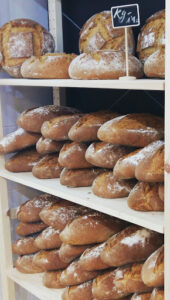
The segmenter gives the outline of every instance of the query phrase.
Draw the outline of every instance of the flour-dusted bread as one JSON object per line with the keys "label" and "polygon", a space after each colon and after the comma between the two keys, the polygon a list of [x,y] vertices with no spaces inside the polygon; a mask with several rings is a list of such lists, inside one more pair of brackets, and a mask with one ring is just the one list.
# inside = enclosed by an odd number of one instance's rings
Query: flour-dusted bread
{"label": "flour-dusted bread", "polygon": [[41,159],[41,155],[37,152],[35,148],[32,147],[21,151],[17,153],[7,160],[5,164],[5,167],[8,171],[13,172],[31,172],[34,165]]}
{"label": "flour-dusted bread", "polygon": [[64,288],[60,282],[60,278],[62,271],[60,270],[58,271],[48,271],[44,273],[43,278],[43,285],[48,288],[52,288],[59,289]]}
{"label": "flour-dusted bread", "polygon": [[142,293],[138,294],[140,293],[136,293],[132,296],[131,300],[150,300],[151,294],[152,293],[144,293],[140,294]]}
{"label": "flour-dusted bread", "polygon": [[104,198],[110,198],[110,199],[127,197],[132,189],[136,183],[136,181],[132,179],[126,180],[119,180],[115,178],[112,171],[106,171],[96,177],[97,178],[93,181],[92,188],[92,192],[97,196]]}
{"label": "flour-dusted bread", "polygon": [[42,137],[37,141],[36,146],[36,148],[37,152],[43,155],[51,153],[59,152],[63,146],[64,144],[64,142],[56,141],[46,138]]}
{"label": "flour-dusted bread", "polygon": [[26,255],[35,253],[39,251],[39,249],[36,245],[35,242],[35,237],[30,237],[32,236],[16,240],[12,245],[12,251],[14,254],[21,255]]}
{"label": "flour-dusted bread", "polygon": [[63,231],[59,234],[61,239],[64,243],[68,243],[74,245],[81,245],[97,243],[103,242],[107,240],[111,235],[115,234],[125,227],[125,222],[122,221],[110,216],[97,212],[87,213],[86,215],[75,218],[71,223],[67,224]]}
{"label": "flour-dusted bread", "polygon": [[22,236],[27,236],[31,235],[35,233],[41,232],[43,230],[48,226],[42,222],[31,223],[27,223],[21,222],[17,225],[16,230],[17,235]]}
{"label": "flour-dusted bread", "polygon": [[153,287],[162,287],[164,284],[164,246],[162,246],[154,252],[145,262],[142,268],[142,279],[144,283],[148,286]]}
{"label": "flour-dusted bread", "polygon": [[156,78],[165,78],[165,48],[161,48],[159,49],[147,58],[144,64],[144,72],[147,77]]}
{"label": "flour-dusted bread", "polygon": [[34,166],[32,170],[33,175],[38,178],[41,179],[59,178],[62,170],[63,169],[59,163],[58,161],[58,157],[59,157],[58,153],[52,153],[46,155],[37,162]]}
{"label": "flour-dusted bread", "polygon": [[35,238],[35,240],[34,244],[40,249],[45,250],[58,248],[60,247],[62,242],[61,241],[59,236],[60,232],[60,231],[55,229],[51,227],[49,227],[45,229]]}
{"label": "flour-dusted bread", "polygon": [[41,127],[44,122],[49,120],[58,116],[72,114],[72,113],[76,113],[78,111],[76,109],[69,107],[53,105],[46,105],[48,106],[30,108],[23,112],[22,113],[18,118],[17,121],[18,126],[28,131],[41,133]]}
{"label": "flour-dusted bread", "polygon": [[121,267],[98,276],[93,281],[92,290],[93,296],[100,300],[113,299],[120,299],[133,293],[138,292],[145,292],[150,291],[150,288],[145,285],[142,280],[141,275],[142,263],[137,263],[130,265]]}
{"label": "flour-dusted bread", "polygon": [[152,293],[150,300],[164,300],[164,290],[163,289],[159,289],[155,288]]}
{"label": "flour-dusted bread", "polygon": [[134,114],[129,114],[121,116],[107,122],[100,127],[98,133],[98,138],[105,142],[124,145],[140,147],[144,147],[152,142],[163,138],[164,134],[164,121],[162,117],[157,116],[145,113],[132,113]]}
{"label": "flour-dusted bread", "polygon": [[160,185],[159,183],[154,183],[138,182],[131,191],[128,197],[128,206],[133,209],[139,211],[163,211],[164,209],[164,203],[161,199],[159,195],[159,191]]}
{"label": "flour-dusted bread", "polygon": [[74,141],[81,142],[88,142],[98,140],[97,135],[98,130],[102,124],[103,124],[107,121],[112,119],[118,116],[120,114],[111,111],[109,110],[103,110],[95,112],[87,114],[83,116],[73,125],[68,134],[69,138]]}
{"label": "flour-dusted bread", "polygon": [[74,286],[67,287],[64,291],[64,292],[62,296],[62,300],[92,300],[94,299],[92,293],[92,280],[85,282],[81,284]]}
{"label": "flour-dusted bread", "polygon": [[54,44],[54,40],[51,34],[43,27],[38,23],[32,20],[28,19],[15,19],[5,24],[1,27],[0,34],[0,52],[2,56],[2,60],[1,63],[4,70],[8,72],[12,76],[17,77],[21,77],[21,66],[24,61],[30,57],[34,55],[42,55],[46,53],[54,52],[55,45]]}
{"label": "flour-dusted bread", "polygon": [[59,250],[57,249],[53,249],[55,250],[41,250],[41,251],[34,255],[33,262],[36,266],[40,268],[44,271],[50,271],[63,269],[67,267],[69,265],[63,262],[62,262],[59,256]]}
{"label": "flour-dusted bread", "polygon": [[71,62],[76,56],[75,54],[57,53],[48,53],[42,56],[33,56],[29,58],[23,63],[21,67],[21,71],[22,77],[26,78],[55,79],[67,79],[69,78],[68,69]]}
{"label": "flour-dusted bread", "polygon": [[164,201],[164,184],[160,184],[158,189],[158,193],[161,200]]}
{"label": "flour-dusted bread", "polygon": [[142,261],[148,258],[149,254],[150,255],[163,244],[163,235],[153,231],[135,225],[131,225],[115,235],[110,238],[106,243],[104,248],[101,253],[101,257],[102,261],[110,266],[115,266],[113,267],[124,265],[128,263],[133,263],[138,261]]}
{"label": "flour-dusted bread", "polygon": [[[118,79],[123,76],[126,76],[126,59],[125,52],[119,52],[107,50],[103,51],[98,51],[90,53],[85,53],[81,54],[74,59],[71,63],[69,67],[69,74],[72,79],[82,80],[101,79],[99,80],[106,79]],[[143,68],[142,64],[136,57],[129,54],[128,58],[129,66],[129,75],[140,79],[143,75]]]}
{"label": "flour-dusted bread", "polygon": [[[123,28],[113,28],[112,23],[111,12],[109,11],[103,11],[101,12],[96,14],[89,18],[84,25],[81,30],[79,44],[80,52],[91,52],[99,50],[109,50],[107,49],[118,51],[124,51],[125,49],[125,34]],[[131,28],[128,28],[128,37],[129,49],[129,53],[132,54],[134,53],[135,44],[134,39],[133,32]]]}
{"label": "flour-dusted bread", "polygon": [[48,121],[46,121],[42,124],[41,131],[42,134],[45,138],[49,138],[53,140],[60,141],[64,141],[69,139],[68,134],[69,131],[72,126],[80,119],[81,115],[79,114],[70,114],[66,115],[62,115],[54,118]]}
{"label": "flour-dusted bread", "polygon": [[25,202],[18,207],[17,212],[17,219],[20,221],[28,223],[31,222],[37,222],[41,220],[39,214],[43,208],[51,205],[55,203],[60,201],[60,199],[59,198],[52,195],[46,194],[42,194],[36,196],[32,199]]}
{"label": "flour-dusted bread", "polygon": [[15,260],[15,265],[16,269],[22,273],[28,274],[41,273],[43,272],[43,269],[42,268],[35,265],[33,261],[35,254],[30,254],[32,255],[25,255],[18,257],[16,261]]}
{"label": "flour-dusted bread", "polygon": [[109,168],[109,169],[113,168],[118,160],[119,159],[123,156],[133,151],[133,148],[119,145],[115,145],[110,143],[100,142],[95,142],[91,144],[90,145],[86,151],[85,157],[88,162],[95,166],[105,168]]}
{"label": "flour-dusted bread", "polygon": [[60,246],[59,253],[60,259],[64,262],[69,263],[75,259],[76,258],[80,256],[86,249],[90,247],[90,245],[72,245],[64,243],[62,243],[61,248]]}
{"label": "flour-dusted bread", "polygon": [[23,129],[22,128],[18,128],[17,130],[11,133],[4,137],[0,140],[0,154],[4,154],[17,151],[35,145],[38,140],[39,140],[40,136],[39,134],[35,133],[27,132]]}

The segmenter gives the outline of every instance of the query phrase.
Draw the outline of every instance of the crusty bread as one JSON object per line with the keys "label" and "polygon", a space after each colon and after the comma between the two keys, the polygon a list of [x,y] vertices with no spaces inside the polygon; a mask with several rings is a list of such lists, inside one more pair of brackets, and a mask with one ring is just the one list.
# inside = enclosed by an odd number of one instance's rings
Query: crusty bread
{"label": "crusty bread", "polygon": [[36,196],[32,199],[25,202],[18,207],[17,212],[17,219],[20,221],[29,223],[30,222],[37,222],[41,220],[39,214],[41,210],[45,207],[49,206],[55,203],[60,201],[60,199],[59,198],[52,195],[46,194],[42,194]]}
{"label": "crusty bread", "polygon": [[60,178],[60,183],[63,185],[71,187],[86,187],[91,186],[96,177],[100,174],[103,173],[103,169],[101,168],[93,167],[89,168],[75,169],[70,169],[64,168],[61,173]]}
{"label": "crusty bread", "polygon": [[36,254],[35,254],[33,259],[33,263],[44,271],[50,271],[63,269],[69,265],[65,263],[61,261],[61,260],[59,257],[59,250],[53,249],[55,250],[42,250]]}
{"label": "crusty bread", "polygon": [[39,134],[35,133],[27,132],[23,129],[22,128],[18,128],[17,130],[11,133],[4,137],[0,140],[0,154],[4,154],[17,151],[35,145],[38,140],[39,140],[40,136]]}
{"label": "crusty bread", "polygon": [[35,265],[33,261],[33,259],[35,255],[36,254],[33,254],[29,255],[25,255],[18,257],[16,261],[15,260],[15,265],[16,269],[22,273],[30,274],[37,273],[41,273],[43,272],[42,268]]}
{"label": "crusty bread", "polygon": [[60,282],[60,277],[62,272],[61,270],[59,271],[48,271],[44,273],[43,278],[43,285],[49,288],[53,288],[58,289],[63,288],[62,284]]}
{"label": "crusty bread", "polygon": [[41,159],[41,155],[34,149],[36,148],[29,148],[25,150],[23,150],[21,151],[12,156],[7,162],[6,160],[5,167],[6,169],[11,172],[31,172],[34,165]]}
{"label": "crusty bread", "polygon": [[46,105],[48,106],[30,108],[23,112],[22,113],[18,118],[17,121],[18,126],[19,126],[24,129],[33,132],[41,132],[41,127],[44,122],[61,115],[66,115],[74,113],[78,112],[77,111],[76,109],[69,107],[60,106],[54,105]]}
{"label": "crusty bread", "polygon": [[39,160],[34,166],[32,170],[33,175],[38,178],[41,179],[59,178],[62,170],[63,169],[60,165],[58,161],[58,157],[59,157],[58,153],[50,153],[52,154],[48,154]]}
{"label": "crusty bread", "polygon": [[31,223],[27,223],[21,222],[17,225],[16,230],[17,235],[22,236],[26,236],[31,235],[35,233],[41,232],[43,230],[48,226],[42,222]]}
{"label": "crusty bread", "polygon": [[48,53],[42,56],[33,56],[29,58],[22,64],[21,69],[21,73],[24,78],[30,78],[51,79],[67,79],[69,78],[68,69],[71,62],[76,56],[75,54],[55,53]]}
{"label": "crusty bread", "polygon": [[72,245],[64,243],[62,243],[61,248],[60,246],[59,253],[60,259],[64,262],[69,263],[75,259],[76,258],[80,256],[90,245]]}
{"label": "crusty bread", "polygon": [[163,241],[163,236],[156,232],[135,225],[131,225],[120,232],[113,236],[106,242],[105,246],[100,254],[102,261],[110,266],[114,266],[114,267],[123,265],[128,263],[132,263],[143,260],[147,259],[149,255],[153,253],[156,249],[162,245]]}
{"label": "crusty bread", "polygon": [[85,282],[79,285],[68,287],[64,290],[64,292],[62,296],[62,300],[93,300],[92,289],[92,280]]}
{"label": "crusty bread", "polygon": [[125,226],[125,222],[122,221],[107,215],[97,212],[93,212],[86,215],[78,217],[68,224],[60,234],[60,238],[64,243],[68,243],[72,245],[81,245],[97,243],[103,242],[107,240],[111,235],[116,233],[120,231]]}
{"label": "crusty bread", "polygon": [[164,290],[163,289],[159,289],[155,288],[152,293],[150,300],[164,300]]}
{"label": "crusty bread", "polygon": [[60,231],[55,229],[51,227],[48,227],[39,234],[35,239],[35,245],[40,249],[46,249],[44,250],[59,248],[61,245],[61,241],[59,237]]}
{"label": "crusty bread", "polygon": [[35,241],[35,237],[28,237],[20,239],[19,239],[15,241],[12,245],[12,251],[14,254],[21,255],[26,255],[35,253],[39,251],[39,248],[36,246]]}
{"label": "crusty bread", "polygon": [[161,200],[164,201],[164,184],[160,184],[158,189],[158,193]]}
{"label": "crusty bread", "polygon": [[150,300],[151,294],[152,293],[144,293],[140,294],[142,293],[138,294],[140,293],[136,293],[132,296],[131,300]]}
{"label": "crusty bread", "polygon": [[106,171],[96,177],[97,178],[93,181],[92,188],[92,192],[96,195],[103,198],[109,198],[111,199],[116,198],[120,198],[127,197],[132,189],[136,183],[136,181],[132,179],[126,180],[119,180],[115,178],[112,171]]}
{"label": "crusty bread", "polygon": [[58,160],[61,166],[66,168],[71,169],[88,168],[93,166],[85,159],[85,154],[88,147],[89,146],[84,143],[77,142],[73,142],[71,143],[66,143],[62,148],[59,154],[59,158]]}
{"label": "crusty bread", "polygon": [[[91,52],[99,50],[106,50],[108,49],[118,51],[124,51],[125,49],[125,34],[123,28],[113,28],[112,23],[111,12],[109,11],[103,11],[101,12],[96,14],[89,18],[81,29],[80,36],[79,44],[80,52]],[[128,35],[129,53],[133,54],[134,52],[135,45],[132,28],[128,28]]]}
{"label": "crusty bread", "polygon": [[[101,79],[99,80],[106,79],[118,79],[123,76],[126,76],[126,59],[125,52],[119,52],[107,50],[103,51],[98,51],[90,53],[85,53],[81,54],[74,59],[71,63],[69,67],[69,74],[72,79],[82,80]],[[143,75],[143,68],[142,64],[136,57],[129,54],[128,58],[129,68],[129,75],[140,79]]]}
{"label": "crusty bread", "polygon": [[159,194],[159,189],[160,185],[158,183],[154,183],[138,182],[131,191],[128,197],[128,206],[133,209],[139,211],[163,211],[164,209],[164,202],[160,199]]}
{"label": "crusty bread", "polygon": [[66,286],[71,285],[75,285],[80,284],[89,280],[92,279],[98,275],[98,272],[96,271],[87,271],[83,270],[80,266],[80,264],[78,260],[77,260],[73,262],[62,272],[60,279],[61,284]]}
{"label": "crusty bread", "polygon": [[79,114],[70,114],[66,115],[62,115],[54,118],[48,121],[46,121],[42,124],[41,131],[42,135],[46,138],[49,138],[53,140],[59,141],[68,140],[68,133],[71,127],[79,120],[81,115]]}
{"label": "crusty bread", "polygon": [[42,137],[37,141],[36,146],[36,148],[37,152],[43,155],[56,152],[59,152],[63,146],[64,142],[56,141]]}
{"label": "crusty bread", "polygon": [[117,144],[126,145],[140,147],[144,147],[152,142],[163,138],[164,134],[164,121],[162,117],[155,116],[150,114],[142,113],[132,113],[134,114],[129,114],[121,116],[109,121],[102,125],[98,131],[98,137],[101,141]]}
{"label": "crusty bread", "polygon": [[131,152],[133,148],[124,146],[116,145],[110,143],[100,142],[94,142],[87,148],[85,156],[86,160],[93,165],[98,166],[96,167],[110,168],[110,169],[114,167],[118,159],[119,159],[123,156]]}
{"label": "crusty bread", "polygon": [[161,48],[159,49],[147,58],[144,64],[144,72],[147,77],[156,78],[165,78],[165,48]]}
{"label": "crusty bread", "polygon": [[74,141],[81,142],[85,142],[98,140],[97,136],[97,132],[101,125],[107,121],[118,116],[120,114],[107,110],[103,110],[101,111],[94,112],[92,113],[86,114],[83,116],[73,125],[68,134],[69,138]]}
{"label": "crusty bread", "polygon": [[142,279],[144,283],[148,286],[153,287],[162,287],[164,284],[164,246],[162,246],[154,252],[145,262],[142,268]]}
{"label": "crusty bread", "polygon": [[113,299],[117,299],[122,298],[132,293],[150,291],[150,288],[145,285],[142,280],[141,275],[142,263],[137,263],[130,265],[121,267],[116,269],[112,271],[107,272],[102,275],[96,276],[98,277],[93,280],[92,290],[93,296],[100,300]]}

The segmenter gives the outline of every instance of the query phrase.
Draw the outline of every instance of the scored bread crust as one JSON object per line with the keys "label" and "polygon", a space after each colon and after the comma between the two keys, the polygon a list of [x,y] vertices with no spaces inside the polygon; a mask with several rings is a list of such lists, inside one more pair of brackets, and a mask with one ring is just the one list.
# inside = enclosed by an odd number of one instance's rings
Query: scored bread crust
{"label": "scored bread crust", "polygon": [[55,250],[42,250],[36,254],[34,255],[33,262],[36,266],[40,268],[44,271],[50,271],[63,269],[67,267],[69,265],[61,261],[61,260],[59,256],[59,250],[57,249],[53,249]]}
{"label": "scored bread crust", "polygon": [[142,293],[138,294],[140,293],[136,293],[132,296],[131,300],[150,300],[151,294],[152,293],[144,293],[140,294]]}
{"label": "scored bread crust", "polygon": [[92,280],[85,282],[81,284],[74,286],[67,287],[64,291],[63,295],[62,296],[62,300],[92,300],[94,299],[92,293]]}
{"label": "scored bread crust", "polygon": [[50,227],[49,227],[45,229],[35,238],[35,242],[34,243],[39,249],[44,250],[59,248],[60,247],[62,242],[61,241],[59,237],[60,231],[61,230],[55,230],[54,228]]}
{"label": "scored bread crust", "polygon": [[37,141],[36,146],[36,148],[37,152],[41,154],[41,155],[45,155],[51,153],[59,152],[63,146],[64,142],[56,141],[46,138],[42,137]]}
{"label": "scored bread crust", "polygon": [[144,64],[144,72],[147,77],[156,78],[165,78],[165,48],[160,48],[152,54],[147,58]]}
{"label": "scored bread crust", "polygon": [[60,282],[60,278],[62,271],[60,270],[58,271],[46,271],[43,276],[43,285],[47,287],[48,288],[53,288],[57,289],[64,288],[62,284]]}
{"label": "scored bread crust", "polygon": [[53,154],[48,154],[42,158],[33,166],[32,173],[34,176],[40,179],[44,179],[59,178],[62,170],[63,169],[59,163],[58,161],[58,157],[59,157],[58,153],[51,153]]}
{"label": "scored bread crust", "polygon": [[28,274],[41,273],[43,272],[43,269],[40,267],[35,265],[33,261],[35,254],[30,254],[32,255],[27,255],[19,256],[15,262],[15,266],[18,271],[22,273]]}
{"label": "scored bread crust", "polygon": [[75,259],[76,258],[80,256],[86,249],[90,247],[90,245],[72,245],[64,243],[63,242],[59,250],[59,255],[61,260],[67,263],[69,263]]}
{"label": "scored bread crust", "polygon": [[26,255],[35,253],[39,251],[39,248],[36,246],[35,241],[35,237],[24,237],[26,238],[19,239],[15,241],[12,245],[12,251],[14,254],[21,255]]}
{"label": "scored bread crust", "polygon": [[159,289],[155,288],[152,293],[150,300],[164,300],[164,290],[163,289]]}
{"label": "scored bread crust", "polygon": [[22,236],[26,236],[36,233],[40,232],[46,228],[48,226],[42,222],[31,223],[27,223],[21,222],[17,225],[16,230],[17,235]]}

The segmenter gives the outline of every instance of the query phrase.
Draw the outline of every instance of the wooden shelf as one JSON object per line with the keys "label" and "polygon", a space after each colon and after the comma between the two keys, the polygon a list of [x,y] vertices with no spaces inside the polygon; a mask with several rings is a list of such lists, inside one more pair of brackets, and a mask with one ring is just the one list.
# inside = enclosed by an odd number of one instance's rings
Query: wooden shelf
{"label": "wooden shelf", "polygon": [[31,274],[25,274],[21,273],[17,270],[14,268],[8,271],[7,272],[7,276],[13,281],[18,284],[32,294],[37,297],[41,300],[60,300],[62,299],[61,296],[63,292],[63,289],[51,289],[44,287],[42,283],[42,279],[43,273]]}
{"label": "wooden shelf", "polygon": [[36,178],[30,173],[12,173],[4,169],[5,170],[0,170],[0,176],[7,179],[21,184],[62,198],[81,205],[91,208],[115,217],[125,220],[161,233],[164,233],[164,213],[160,212],[138,212],[133,210],[128,207],[127,203],[126,198],[116,199],[106,199],[100,198],[92,194],[91,188],[69,188],[61,185],[58,179],[54,179],[42,180]]}
{"label": "wooden shelf", "polygon": [[119,80],[83,80],[61,79],[42,79],[0,79],[0,86],[25,86],[46,87],[58,87],[91,88],[113,89],[122,89],[143,90],[158,90],[162,91],[165,90],[165,80],[157,79],[147,79],[129,80],[125,81]]}

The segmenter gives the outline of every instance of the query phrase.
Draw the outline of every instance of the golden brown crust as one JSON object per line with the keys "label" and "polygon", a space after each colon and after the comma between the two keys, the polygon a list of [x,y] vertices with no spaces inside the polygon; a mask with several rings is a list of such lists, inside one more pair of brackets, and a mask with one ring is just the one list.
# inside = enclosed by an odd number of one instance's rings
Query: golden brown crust
{"label": "golden brown crust", "polygon": [[164,122],[163,118],[149,114],[143,113],[136,113],[132,114],[129,114],[122,116],[116,118],[112,120],[107,122],[103,125],[101,127],[98,132],[98,138],[103,141],[117,144],[133,146],[140,147],[144,147],[156,140],[163,138],[164,134]]}
{"label": "golden brown crust", "polygon": [[30,223],[28,223],[20,222],[16,228],[16,231],[17,235],[22,236],[26,236],[36,233],[40,232],[46,228],[48,226],[42,222]]}
{"label": "golden brown crust", "polygon": [[93,300],[92,289],[92,281],[88,281],[79,285],[68,287],[64,290],[64,292],[62,296],[62,300]]}
{"label": "golden brown crust", "polygon": [[26,237],[28,238],[24,238],[16,240],[12,245],[12,251],[14,254],[21,255],[26,255],[35,253],[39,251],[39,248],[36,246],[35,241],[35,237]]}
{"label": "golden brown crust", "polygon": [[164,202],[160,199],[159,194],[159,189],[160,185],[157,183],[152,183],[140,182],[135,185],[135,186],[131,191],[128,197],[128,206],[133,209],[139,211],[164,211]]}
{"label": "golden brown crust", "polygon": [[48,271],[44,273],[43,278],[43,285],[47,287],[48,288],[54,288],[56,289],[63,288],[62,284],[60,282],[60,278],[62,271]]}
{"label": "golden brown crust", "polygon": [[128,263],[132,263],[143,260],[147,259],[149,255],[153,253],[156,249],[162,245],[163,241],[163,236],[160,234],[150,230],[135,225],[131,225],[120,232],[113,236],[107,241],[105,246],[103,250],[100,255],[103,262],[111,266],[120,266]]}
{"label": "golden brown crust", "polygon": [[66,268],[69,265],[63,262],[62,262],[59,256],[59,250],[57,249],[58,250],[54,249],[56,250],[42,250],[36,254],[35,255],[33,259],[33,263],[38,267],[42,269],[44,271],[50,271],[62,269]]}
{"label": "golden brown crust", "polygon": [[41,154],[41,155],[45,155],[51,153],[59,152],[63,146],[64,142],[56,141],[42,137],[37,141],[36,146],[36,148],[37,152]]}
{"label": "golden brown crust", "polygon": [[25,255],[18,257],[16,261],[15,260],[15,265],[16,269],[22,273],[30,274],[39,273],[43,272],[42,268],[35,265],[33,261],[35,254],[31,254],[33,255]]}
{"label": "golden brown crust", "polygon": [[156,78],[165,78],[165,50],[164,48],[160,48],[147,58],[144,64],[144,72],[147,77]]}
{"label": "golden brown crust", "polygon": [[90,245],[73,245],[62,243],[62,244],[59,250],[59,254],[60,258],[63,262],[70,263],[74,259],[80,256],[89,246]]}
{"label": "golden brown crust", "polygon": [[164,184],[160,184],[158,189],[158,193],[161,200],[164,201]]}
{"label": "golden brown crust", "polygon": [[136,293],[132,296],[131,300],[150,300],[151,294],[152,293],[146,293],[142,294],[144,293],[140,294],[142,293],[138,294],[140,293]]}
{"label": "golden brown crust", "polygon": [[155,288],[152,293],[150,300],[164,300],[164,290]]}
{"label": "golden brown crust", "polygon": [[60,247],[62,242],[61,241],[59,237],[60,231],[55,229],[51,227],[48,227],[39,234],[38,237],[35,238],[35,242],[34,242],[36,246],[40,249],[45,249],[45,250],[58,248]]}
{"label": "golden brown crust", "polygon": [[39,160],[34,166],[32,170],[33,175],[36,177],[40,179],[44,179],[59,178],[62,170],[63,169],[61,166],[58,161],[58,157],[59,157],[58,153],[51,153],[53,154],[48,154]]}

